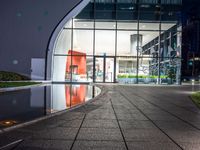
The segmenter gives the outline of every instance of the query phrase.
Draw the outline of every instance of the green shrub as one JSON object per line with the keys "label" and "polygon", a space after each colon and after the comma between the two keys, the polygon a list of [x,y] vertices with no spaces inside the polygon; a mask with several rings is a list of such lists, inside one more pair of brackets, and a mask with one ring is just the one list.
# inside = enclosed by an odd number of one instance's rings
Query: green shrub
{"label": "green shrub", "polygon": [[4,88],[15,87],[26,86],[38,84],[42,84],[39,82],[25,82],[21,81],[23,82],[0,82],[0,88]]}
{"label": "green shrub", "polygon": [[29,80],[31,79],[27,77],[19,74],[17,73],[12,72],[0,71],[0,81],[18,81],[25,80]]}
{"label": "green shrub", "polygon": [[200,92],[195,92],[197,93],[193,93],[191,96],[194,103],[200,108]]}
{"label": "green shrub", "polygon": [[128,75],[128,78],[136,78],[138,76],[134,75]]}
{"label": "green shrub", "polygon": [[169,77],[166,75],[161,75],[160,77],[161,79],[165,79]]}
{"label": "green shrub", "polygon": [[129,76],[125,74],[120,74],[116,76],[118,77],[116,78],[127,78]]}

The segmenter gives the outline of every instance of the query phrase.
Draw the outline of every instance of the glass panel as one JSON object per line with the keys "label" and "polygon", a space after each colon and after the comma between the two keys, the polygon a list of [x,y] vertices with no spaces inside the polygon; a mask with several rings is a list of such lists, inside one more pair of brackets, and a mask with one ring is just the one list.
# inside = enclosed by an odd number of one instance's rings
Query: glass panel
{"label": "glass panel", "polygon": [[95,81],[98,82],[103,82],[104,76],[104,58],[102,57],[96,57],[95,60]]}
{"label": "glass panel", "polygon": [[161,4],[182,4],[182,0],[161,0]]}
{"label": "glass panel", "polygon": [[81,56],[80,55],[78,56],[74,56],[74,50],[73,52],[72,61],[72,65],[70,66],[69,67],[68,62],[66,68],[68,69],[66,69],[67,71],[65,72],[69,72],[72,73],[72,81],[75,82],[92,82],[93,80],[93,57],[87,57],[86,54]]}
{"label": "glass panel", "polygon": [[[119,10],[118,9],[116,13],[117,17],[116,15],[117,18],[115,19],[120,20],[125,20],[123,21],[130,20],[137,20],[138,16],[138,14],[136,10],[131,10],[135,8],[136,7],[132,7],[124,8],[126,9],[125,10],[122,10],[123,8],[122,7],[124,6],[119,6],[122,8],[118,8]],[[130,10],[126,10],[127,9],[128,9]]]}
{"label": "glass panel", "polygon": [[137,22],[131,22],[133,23],[129,22],[118,22],[117,24],[117,28],[120,29],[126,29],[133,30],[137,30]]}
{"label": "glass panel", "polygon": [[80,19],[74,19],[74,22],[73,26],[74,24],[73,28],[82,28],[87,29],[88,28],[93,29],[94,27],[94,22],[92,20],[88,21],[78,20]]}
{"label": "glass panel", "polygon": [[153,83],[155,83],[154,77],[153,79],[152,76],[151,77],[149,71],[150,65],[150,61],[151,63],[152,59],[151,57],[147,57],[143,55],[143,56],[138,58],[138,64],[139,62],[138,69],[138,83],[148,84]]}
{"label": "glass panel", "polygon": [[142,4],[140,5],[139,6],[139,20],[143,20],[148,21],[146,20],[153,21],[159,21],[160,19],[160,14],[161,16],[160,9],[161,9],[160,5],[156,4]]}
{"label": "glass panel", "polygon": [[164,31],[168,30],[176,26],[176,22],[162,22],[161,25],[161,30]]}
{"label": "glass panel", "polygon": [[[147,31],[140,31],[139,33],[142,37],[142,43],[140,48],[138,62],[139,60],[138,77],[138,82],[141,83],[157,83],[158,78],[159,64],[159,60],[158,56],[159,52],[159,32]],[[160,52],[161,53],[163,52]]]}
{"label": "glass panel", "polygon": [[76,55],[85,55],[85,54],[89,55],[93,55],[93,40],[94,36],[93,38],[94,33],[93,30],[78,30],[74,29],[73,34],[73,51],[77,52],[76,53]]}
{"label": "glass panel", "polygon": [[140,0],[139,3],[144,4],[157,4],[158,2],[158,0]]}
{"label": "glass panel", "polygon": [[114,58],[106,58],[106,66],[105,70],[106,68],[105,73],[105,81],[108,82],[113,82],[114,80]]}
{"label": "glass panel", "polygon": [[181,22],[181,14],[180,10],[171,10],[170,6],[169,5],[169,9],[165,7],[167,9],[163,10],[162,11],[162,16],[161,17],[162,21],[177,21]]}
{"label": "glass panel", "polygon": [[115,55],[115,31],[98,30],[97,30],[95,32],[95,54],[98,55],[106,56],[107,55],[113,55],[111,56]]}
{"label": "glass panel", "polygon": [[54,53],[59,54],[66,54],[69,52],[67,51],[71,49],[71,29],[63,29],[60,34],[55,44],[55,49]]}
{"label": "glass panel", "polygon": [[95,0],[96,3],[103,3],[104,4],[115,3],[115,0]]}
{"label": "glass panel", "polygon": [[119,57],[117,58],[116,67],[116,78],[117,82],[122,83],[136,83],[137,79],[137,59],[133,57]]}
{"label": "glass panel", "polygon": [[117,11],[116,10],[117,16],[117,20],[136,20],[137,18],[137,10],[136,12],[137,7],[134,3],[133,1],[127,1],[121,0],[121,1],[117,3],[116,7]]}
{"label": "glass panel", "polygon": [[95,22],[95,28],[98,29],[115,29],[116,27],[116,22]]}
{"label": "glass panel", "polygon": [[136,0],[117,0],[117,3],[128,3],[129,4],[136,3]]}
{"label": "glass panel", "polygon": [[[142,42],[141,46],[143,47],[144,46],[151,43],[152,44],[154,44],[154,46],[159,43],[158,42],[159,32],[157,31],[158,32],[151,31],[139,31],[139,35],[143,37],[141,37]],[[155,43],[152,43],[153,42]]]}
{"label": "glass panel", "polygon": [[90,4],[89,2],[87,6],[86,4],[86,7],[80,12],[82,13],[80,13],[75,17],[76,19],[80,18],[81,19],[94,19],[94,3],[90,2]]}
{"label": "glass panel", "polygon": [[96,10],[95,14],[95,18],[98,19],[107,20],[105,19],[109,20],[113,19],[114,21],[116,19],[116,15],[115,11],[109,10]]}
{"label": "glass panel", "polygon": [[170,57],[166,58],[165,57],[165,61],[161,61],[160,68],[160,76],[161,84],[180,84],[180,77],[181,73],[180,75],[181,69],[181,59],[177,57],[169,58]]}
{"label": "glass panel", "polygon": [[137,32],[135,31],[118,31],[117,34],[117,56],[131,56],[129,55],[137,56],[137,50],[136,52],[137,44]]}
{"label": "glass panel", "polygon": [[54,56],[53,69],[53,81],[63,81],[61,82],[65,81],[70,82],[70,73],[66,66],[71,66],[71,56]]}
{"label": "glass panel", "polygon": [[159,30],[159,23],[144,23],[140,22],[139,25],[139,29],[142,30]]}

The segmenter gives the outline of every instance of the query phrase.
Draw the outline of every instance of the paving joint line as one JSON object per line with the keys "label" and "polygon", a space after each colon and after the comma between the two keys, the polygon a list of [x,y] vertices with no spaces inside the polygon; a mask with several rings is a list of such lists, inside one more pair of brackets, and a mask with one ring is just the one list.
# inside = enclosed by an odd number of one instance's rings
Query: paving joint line
{"label": "paving joint line", "polygon": [[[194,111],[193,111],[182,106],[176,104],[172,102],[168,101],[168,103],[174,105],[187,111],[192,113],[199,114],[198,112]],[[148,92],[148,93],[144,91],[146,90],[141,90],[144,92],[157,99],[160,97],[158,97],[153,95]],[[166,94],[166,96],[167,96],[167,95]]]}
{"label": "paving joint line", "polygon": [[108,100],[110,100],[112,108],[114,112],[118,126],[120,130],[123,140],[125,144],[126,149],[128,150],[128,146],[126,141],[125,138],[124,133],[123,135],[122,129],[119,122],[117,115],[113,106],[113,104],[111,98]]}
{"label": "paving joint line", "polygon": [[160,106],[153,103],[142,97],[138,95],[133,95],[136,96],[142,99],[152,105],[168,113],[178,119],[184,122],[189,125],[198,130],[200,130],[200,128],[199,128],[187,121],[181,118],[176,115],[161,107]]}
{"label": "paving joint line", "polygon": [[137,111],[139,111],[150,121],[155,125],[153,126],[155,126],[164,134],[176,145],[182,150],[185,150],[173,139],[164,131],[152,120],[139,108],[133,103],[132,102],[129,98],[128,98],[122,93],[121,92],[121,91],[118,92],[131,104],[137,109],[139,110]]}
{"label": "paving joint line", "polygon": [[72,150],[73,146],[74,146],[75,142],[76,141],[81,128],[82,128],[83,123],[86,117],[86,114],[84,114],[84,116],[80,126],[77,132],[73,142],[70,148],[70,150]]}

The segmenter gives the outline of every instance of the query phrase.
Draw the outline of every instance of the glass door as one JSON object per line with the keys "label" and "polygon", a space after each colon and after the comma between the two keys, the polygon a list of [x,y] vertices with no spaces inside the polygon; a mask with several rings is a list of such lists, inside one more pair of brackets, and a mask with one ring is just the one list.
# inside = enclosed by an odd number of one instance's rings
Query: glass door
{"label": "glass door", "polygon": [[94,57],[95,73],[95,82],[114,82],[114,57],[108,57],[100,56],[96,56]]}
{"label": "glass door", "polygon": [[95,82],[104,82],[104,58],[102,57],[95,57],[94,61],[95,67]]}
{"label": "glass door", "polygon": [[107,57],[105,63],[106,63],[105,66],[105,82],[114,82],[114,58],[111,58]]}

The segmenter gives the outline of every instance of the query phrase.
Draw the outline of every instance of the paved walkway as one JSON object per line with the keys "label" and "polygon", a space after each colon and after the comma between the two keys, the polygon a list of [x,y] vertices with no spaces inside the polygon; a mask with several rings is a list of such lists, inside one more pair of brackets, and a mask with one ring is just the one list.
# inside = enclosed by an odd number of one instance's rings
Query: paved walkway
{"label": "paved walkway", "polygon": [[200,90],[200,86],[134,86],[108,85],[103,87],[104,90],[101,96],[97,99],[81,107],[52,118],[6,133],[0,135],[0,145],[22,138],[24,140],[16,150],[40,150],[44,149],[53,150],[65,150],[69,149],[76,150],[88,150],[92,149],[105,150],[175,150],[183,149],[190,150],[200,150],[200,111],[190,100],[189,95],[192,90]]}

